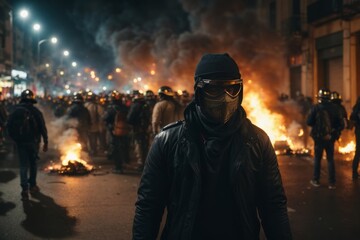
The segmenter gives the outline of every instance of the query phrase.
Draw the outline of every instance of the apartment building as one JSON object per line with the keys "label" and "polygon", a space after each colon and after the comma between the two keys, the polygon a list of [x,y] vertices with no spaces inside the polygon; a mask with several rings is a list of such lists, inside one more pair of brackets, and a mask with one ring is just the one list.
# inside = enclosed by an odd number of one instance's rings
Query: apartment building
{"label": "apartment building", "polygon": [[12,52],[11,29],[11,18],[10,14],[11,10],[9,5],[5,0],[0,0],[0,90],[4,95],[10,92],[10,90],[13,86],[13,83],[11,79],[12,59]]}
{"label": "apartment building", "polygon": [[288,48],[288,52],[287,56],[289,65],[288,72],[290,87],[289,92],[293,98],[298,91],[308,96],[315,97],[319,88],[326,87],[333,91],[339,92],[342,96],[345,107],[350,111],[360,93],[360,0],[266,0],[262,1],[258,1],[260,12],[265,18],[268,25],[280,34],[286,38]]}

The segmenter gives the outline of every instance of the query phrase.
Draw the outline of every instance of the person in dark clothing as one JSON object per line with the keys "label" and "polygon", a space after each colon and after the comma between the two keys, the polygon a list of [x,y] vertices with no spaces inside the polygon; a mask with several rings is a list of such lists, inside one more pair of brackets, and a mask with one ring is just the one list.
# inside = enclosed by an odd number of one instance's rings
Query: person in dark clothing
{"label": "person in dark clothing", "polygon": [[75,125],[70,127],[74,127],[77,131],[79,135],[79,139],[78,139],[82,147],[82,150],[87,151],[88,151],[88,132],[91,125],[91,118],[90,114],[88,110],[84,105],[84,99],[82,95],[83,94],[78,93],[74,95],[74,100],[73,98],[72,104],[69,108],[66,114],[66,117],[71,120],[71,119],[75,119],[76,121]]}
{"label": "person in dark clothing", "polygon": [[142,171],[148,151],[149,135],[149,131],[148,131],[151,120],[151,111],[150,107],[145,100],[144,96],[138,91],[135,91],[134,95],[133,102],[130,107],[129,111],[127,115],[127,121],[133,128],[134,147],[134,151],[138,166],[138,171]]}
{"label": "person in dark clothing", "polygon": [[[335,189],[336,178],[335,174],[334,151],[334,144],[336,140],[338,140],[344,127],[343,115],[341,113],[339,109],[335,104],[330,101],[330,90],[323,88],[320,89],[317,97],[319,102],[313,106],[308,116],[307,120],[307,124],[312,127],[311,134],[314,141],[314,169],[313,178],[310,182],[313,186],[318,187],[320,186],[320,180],[321,160],[323,155],[323,151],[325,150],[327,159],[328,166],[329,184],[329,189]],[[319,117],[319,113],[324,110],[328,116],[330,126],[329,137],[320,137],[317,126],[327,126],[326,121],[322,122],[321,118]]]}
{"label": "person in dark clothing", "polygon": [[156,136],[149,152],[139,186],[133,228],[133,239],[157,239],[160,224],[165,207],[167,211],[166,222],[160,239],[228,239],[259,239],[260,225],[261,224],[267,239],[283,240],[292,238],[287,211],[287,200],[283,186],[275,152],[268,135],[249,120],[244,109],[241,105],[243,96],[243,83],[237,64],[229,55],[225,54],[207,54],[202,57],[196,68],[195,75],[195,97],[186,108],[184,114],[185,119],[166,126]]}
{"label": "person in dark clothing", "polygon": [[345,106],[342,103],[342,98],[340,94],[338,92],[334,91],[330,93],[332,94],[331,95],[330,98],[332,103],[334,103],[336,107],[338,107],[339,110],[343,119],[344,123],[344,128],[348,128],[349,127],[349,123],[348,116]]}
{"label": "person in dark clothing", "polygon": [[[28,89],[22,92],[20,103],[14,107],[14,110],[10,113],[7,125],[7,129],[11,138],[13,139],[17,146],[20,165],[20,183],[22,190],[21,194],[24,199],[28,198],[28,193],[35,193],[41,191],[36,182],[37,172],[37,161],[39,157],[38,155],[41,141],[41,137],[43,141],[43,151],[46,152],[48,148],[48,139],[47,130],[44,118],[40,110],[33,105],[38,102],[35,100],[34,93]],[[27,119],[20,119],[23,125],[26,120],[26,129],[21,126],[17,126],[16,124],[21,117],[22,113],[26,113]],[[13,132],[17,132],[21,128],[21,135],[17,135]]]}
{"label": "person in dark clothing", "polygon": [[357,180],[359,177],[358,169],[360,157],[360,97],[358,97],[358,98],[355,105],[353,106],[352,111],[350,116],[350,120],[355,127],[355,131],[356,145],[355,153],[352,164],[352,178],[353,180]]}
{"label": "person in dark clothing", "polygon": [[122,101],[122,97],[120,93],[116,91],[112,91],[110,95],[110,99],[111,103],[105,111],[103,118],[110,137],[109,147],[107,155],[109,160],[113,160],[115,164],[115,168],[112,173],[116,173],[123,174],[123,164],[128,163],[130,158],[129,153],[129,136],[130,126],[127,124],[126,119],[128,112],[128,107],[125,106]]}
{"label": "person in dark clothing", "polygon": [[312,106],[313,105],[312,100],[310,97],[305,97],[301,92],[297,92],[296,95],[296,101],[300,109],[301,117],[302,117],[300,123],[302,128],[304,132],[302,137],[303,139],[304,147],[307,148],[308,146],[308,141],[310,136],[309,133],[309,128],[306,122],[307,118],[307,117]]}
{"label": "person in dark clothing", "polygon": [[63,98],[59,98],[54,107],[54,116],[57,118],[63,117],[66,113],[67,109],[67,105],[64,99]]}

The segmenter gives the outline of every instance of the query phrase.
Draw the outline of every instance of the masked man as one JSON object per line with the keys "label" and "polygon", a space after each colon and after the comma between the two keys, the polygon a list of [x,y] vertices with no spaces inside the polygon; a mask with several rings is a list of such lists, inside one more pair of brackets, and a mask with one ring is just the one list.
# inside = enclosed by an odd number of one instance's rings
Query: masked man
{"label": "masked man", "polygon": [[166,221],[161,239],[259,239],[260,222],[268,239],[292,239],[286,204],[286,199],[275,153],[269,138],[266,133],[251,123],[241,105],[243,94],[243,82],[236,62],[227,54],[207,54],[202,57],[195,70],[195,98],[186,108],[184,114],[185,119],[164,128],[155,138],[147,158],[139,188],[133,228],[133,239],[156,239],[164,210],[167,209]]}

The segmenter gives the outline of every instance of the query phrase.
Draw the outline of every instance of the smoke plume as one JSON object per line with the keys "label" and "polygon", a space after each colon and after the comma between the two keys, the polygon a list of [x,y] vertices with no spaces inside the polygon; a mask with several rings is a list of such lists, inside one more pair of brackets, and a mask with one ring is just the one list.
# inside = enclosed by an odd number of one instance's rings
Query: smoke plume
{"label": "smoke plume", "polygon": [[195,0],[182,0],[176,1],[156,0],[150,1],[128,0],[113,2],[91,0],[85,4],[76,4],[73,14],[74,18],[82,19],[80,27],[85,31],[92,34],[97,44],[105,49],[112,51],[115,63],[123,69],[121,76],[117,80],[119,88],[126,86],[136,88],[136,84],[132,83],[133,78],[139,77],[143,79],[142,84],[148,84],[153,91],[162,85],[168,85],[176,89],[193,90],[193,75],[196,64],[204,53],[227,52],[237,61],[244,79],[251,79],[275,96],[287,89],[284,83],[283,70],[286,66],[283,56],[283,41],[272,31],[267,28],[258,18],[258,14],[247,1]]}

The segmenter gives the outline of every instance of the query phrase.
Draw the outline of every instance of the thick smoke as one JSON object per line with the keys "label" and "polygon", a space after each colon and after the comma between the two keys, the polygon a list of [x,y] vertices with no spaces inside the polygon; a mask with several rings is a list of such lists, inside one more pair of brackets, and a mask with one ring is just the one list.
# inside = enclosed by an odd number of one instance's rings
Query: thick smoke
{"label": "thick smoke", "polygon": [[[108,3],[104,1],[91,0],[85,4],[77,4],[72,16],[83,20],[80,28],[92,34],[98,45],[113,52],[115,62],[123,68],[123,75],[118,81],[120,87],[128,84],[134,77],[139,76],[149,81],[154,91],[161,85],[169,85],[177,89],[182,88],[192,92],[193,84],[193,74],[197,62],[204,53],[217,52],[227,52],[236,59],[244,78],[253,80],[276,97],[287,88],[284,82],[283,70],[286,66],[283,56],[283,41],[273,32],[268,29],[258,19],[256,11],[250,8],[246,1],[192,0],[168,1],[164,0],[144,1],[126,0]],[[149,75],[151,70],[157,71],[154,76]]]}

